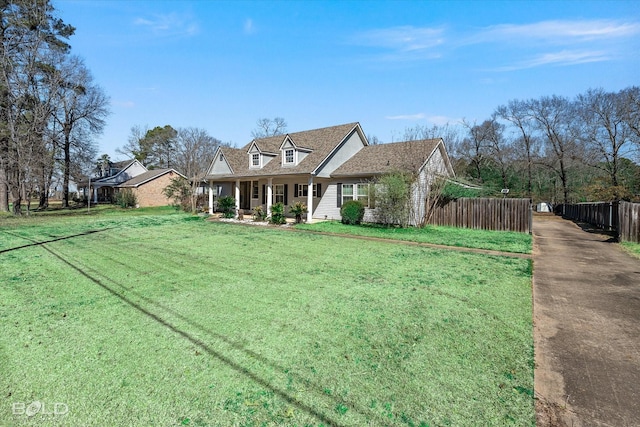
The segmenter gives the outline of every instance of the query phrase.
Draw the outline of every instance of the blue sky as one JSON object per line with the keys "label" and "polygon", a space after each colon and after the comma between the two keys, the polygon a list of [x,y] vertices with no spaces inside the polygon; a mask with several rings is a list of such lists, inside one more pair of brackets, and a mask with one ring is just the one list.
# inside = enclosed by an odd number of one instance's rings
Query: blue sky
{"label": "blue sky", "polygon": [[200,127],[218,139],[239,146],[249,143],[258,118],[284,117],[293,132],[358,121],[366,133],[385,142],[399,141],[407,127],[487,119],[496,107],[513,99],[527,99],[550,95],[574,96],[594,87],[614,91],[640,83],[640,1],[299,1],[146,1],[52,0],[60,18],[78,29],[70,41],[73,53],[82,57],[111,100],[111,112],[104,133],[98,140],[101,152],[122,159],[114,150],[126,143],[132,126]]}

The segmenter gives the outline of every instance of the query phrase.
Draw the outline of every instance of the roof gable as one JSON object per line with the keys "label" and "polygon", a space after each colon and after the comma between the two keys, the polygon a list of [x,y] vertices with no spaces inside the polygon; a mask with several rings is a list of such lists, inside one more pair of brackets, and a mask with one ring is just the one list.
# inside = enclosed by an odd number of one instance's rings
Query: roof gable
{"label": "roof gable", "polygon": [[112,185],[116,185],[141,174],[147,171],[147,168],[140,162],[136,159],[132,160],[119,162],[119,163],[127,165],[115,174],[111,176],[106,177],[92,180],[93,183],[98,184],[104,184],[105,186]]}
{"label": "roof gable", "polygon": [[[214,173],[210,170],[209,175],[213,177],[223,177],[227,178],[238,177],[269,176],[291,174],[312,174],[338,146],[352,133],[355,128],[359,128],[359,124],[354,122],[346,124],[277,136],[255,139],[240,149],[232,149],[225,147],[224,152],[232,170],[228,174]],[[282,160],[283,153],[281,148],[286,141],[290,141],[300,152],[308,153],[294,166],[283,167]],[[247,154],[254,143],[262,153],[274,153],[275,157],[261,168],[251,168],[247,159]],[[241,153],[240,159],[235,159],[235,151]]]}

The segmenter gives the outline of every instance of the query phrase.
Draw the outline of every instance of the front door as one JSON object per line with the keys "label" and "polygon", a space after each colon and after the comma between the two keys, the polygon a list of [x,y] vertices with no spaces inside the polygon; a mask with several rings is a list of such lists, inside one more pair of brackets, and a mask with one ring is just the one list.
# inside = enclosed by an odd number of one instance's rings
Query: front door
{"label": "front door", "polygon": [[249,210],[251,209],[250,203],[251,197],[251,181],[244,181],[240,183],[240,209]]}

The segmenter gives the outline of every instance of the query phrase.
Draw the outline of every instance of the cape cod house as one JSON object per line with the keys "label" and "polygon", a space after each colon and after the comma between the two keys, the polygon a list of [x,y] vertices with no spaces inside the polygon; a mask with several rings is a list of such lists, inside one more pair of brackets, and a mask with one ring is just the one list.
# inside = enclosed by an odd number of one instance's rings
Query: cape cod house
{"label": "cape cod house", "polygon": [[[404,171],[417,174],[419,183],[426,184],[436,175],[450,177],[454,173],[442,139],[412,141],[375,145],[370,145],[359,123],[350,123],[341,125],[252,140],[242,148],[219,147],[205,177],[209,185],[209,211],[213,214],[215,197],[230,195],[236,199],[236,210],[249,212],[259,205],[269,213],[272,204],[280,202],[287,206],[299,201],[305,203],[308,209],[306,220],[310,222],[314,219],[340,219],[340,208],[345,201],[359,199],[367,206],[366,215],[371,215],[368,193],[368,184],[376,177],[389,172]],[[414,202],[417,209],[424,205],[424,195],[415,187],[413,193]]]}

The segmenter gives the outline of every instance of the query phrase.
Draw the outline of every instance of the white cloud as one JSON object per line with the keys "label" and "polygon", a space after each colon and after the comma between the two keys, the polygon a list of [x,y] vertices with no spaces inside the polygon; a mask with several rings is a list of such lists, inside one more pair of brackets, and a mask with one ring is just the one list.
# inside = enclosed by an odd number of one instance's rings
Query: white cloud
{"label": "white cloud", "polygon": [[380,49],[385,53],[377,57],[378,59],[387,60],[403,60],[426,59],[438,58],[442,55],[435,49],[445,44],[444,32],[444,28],[415,27],[411,26],[403,26],[379,29],[376,29],[360,33],[353,38],[352,42],[358,45],[371,47]]}
{"label": "white cloud", "polygon": [[252,19],[250,18],[249,18],[245,20],[243,28],[245,34],[248,35],[254,34],[256,31],[256,29]]}
{"label": "white cloud", "polygon": [[550,53],[545,53],[537,55],[530,59],[508,66],[496,68],[495,71],[512,71],[531,68],[548,65],[564,66],[588,63],[607,61],[613,59],[613,55],[607,52],[601,51],[573,51],[565,50],[560,52]]}
{"label": "white cloud", "polygon": [[154,35],[165,36],[192,36],[198,33],[199,29],[197,23],[188,16],[184,16],[174,13],[169,13],[171,14],[156,15],[152,18],[138,18],[134,20],[134,25],[150,30]]}
{"label": "white cloud", "polygon": [[392,120],[418,120],[423,119],[425,118],[425,114],[421,113],[417,113],[417,114],[404,115],[390,116],[386,116],[385,119]]}
{"label": "white cloud", "polygon": [[634,22],[624,22],[609,20],[583,20],[581,21],[543,21],[535,23],[519,25],[505,24],[488,27],[480,31],[468,40],[473,43],[486,42],[521,42],[525,40],[536,41],[544,41],[556,44],[566,44],[579,43],[596,40],[605,40],[632,37],[640,33],[640,23]]}

